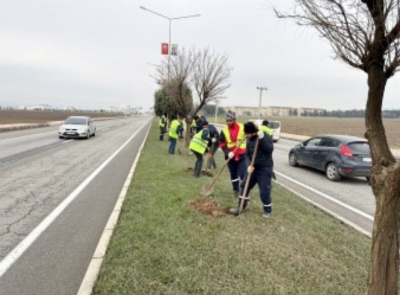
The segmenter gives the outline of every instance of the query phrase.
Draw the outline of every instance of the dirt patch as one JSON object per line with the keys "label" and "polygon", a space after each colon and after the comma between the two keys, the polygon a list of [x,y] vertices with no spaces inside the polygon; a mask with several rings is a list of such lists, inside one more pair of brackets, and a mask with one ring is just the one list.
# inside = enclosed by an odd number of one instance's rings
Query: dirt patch
{"label": "dirt patch", "polygon": [[227,209],[222,207],[216,200],[199,199],[189,200],[189,204],[193,210],[199,211],[199,212],[216,218],[221,217],[228,215],[228,211]]}
{"label": "dirt patch", "polygon": [[212,173],[209,171],[202,171],[202,174],[205,176],[209,177],[213,177],[214,176],[213,173]]}
{"label": "dirt patch", "polygon": [[188,167],[186,170],[187,173],[193,173],[194,169],[192,167]]}

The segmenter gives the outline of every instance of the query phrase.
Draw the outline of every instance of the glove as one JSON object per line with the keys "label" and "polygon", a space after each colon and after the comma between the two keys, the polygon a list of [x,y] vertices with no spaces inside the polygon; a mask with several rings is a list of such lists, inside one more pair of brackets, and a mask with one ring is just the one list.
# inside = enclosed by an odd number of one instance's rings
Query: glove
{"label": "glove", "polygon": [[214,143],[218,140],[216,138],[212,138],[212,143]]}
{"label": "glove", "polygon": [[234,153],[232,151],[228,153],[228,158],[231,159],[234,157]]}
{"label": "glove", "polygon": [[250,174],[254,172],[254,167],[252,166],[248,166],[247,172]]}
{"label": "glove", "polygon": [[261,130],[260,129],[257,133],[258,138],[261,139],[264,137],[264,132]]}

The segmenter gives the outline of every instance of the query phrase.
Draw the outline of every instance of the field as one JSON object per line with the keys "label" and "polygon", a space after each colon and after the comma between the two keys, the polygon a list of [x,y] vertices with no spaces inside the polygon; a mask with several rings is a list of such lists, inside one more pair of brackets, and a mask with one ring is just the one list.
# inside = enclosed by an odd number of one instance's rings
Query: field
{"label": "field", "polygon": [[121,116],[121,113],[96,112],[84,111],[38,111],[16,110],[0,110],[0,126],[4,124],[30,124],[28,123],[37,124],[45,124],[54,121],[63,121],[69,116],[77,115],[78,116],[89,116],[93,118],[106,117],[114,117]]}

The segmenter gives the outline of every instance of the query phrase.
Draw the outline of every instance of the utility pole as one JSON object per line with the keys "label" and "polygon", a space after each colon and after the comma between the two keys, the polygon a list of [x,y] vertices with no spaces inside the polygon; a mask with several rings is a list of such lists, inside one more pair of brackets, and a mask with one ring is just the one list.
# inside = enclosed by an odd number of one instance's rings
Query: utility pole
{"label": "utility pole", "polygon": [[258,119],[261,119],[261,107],[262,95],[262,91],[264,90],[268,90],[267,87],[257,86],[257,89],[260,90],[259,100],[258,115]]}

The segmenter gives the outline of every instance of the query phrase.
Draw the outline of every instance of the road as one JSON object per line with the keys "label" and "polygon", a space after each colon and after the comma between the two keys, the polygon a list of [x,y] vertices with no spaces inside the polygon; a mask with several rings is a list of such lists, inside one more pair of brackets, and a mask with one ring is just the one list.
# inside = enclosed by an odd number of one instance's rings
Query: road
{"label": "road", "polygon": [[[76,294],[81,283],[103,230],[117,199],[128,173],[145,137],[152,117],[136,117],[117,120],[98,122],[96,136],[87,140],[58,140],[56,126],[43,128],[0,133],[0,295]],[[339,182],[329,181],[323,173],[301,167],[297,168],[288,165],[288,150],[298,142],[282,138],[275,145],[274,157],[275,169],[279,183],[304,198],[350,224],[365,234],[370,234],[372,227],[372,219],[375,209],[374,197],[370,187],[365,179],[344,179]],[[52,216],[58,211],[58,216]]]}
{"label": "road", "polygon": [[[22,295],[47,294],[76,294],[101,235],[141,144],[146,136],[151,118],[146,116],[126,119],[98,122],[96,136],[86,140],[58,140],[57,126],[11,132],[0,134],[0,256],[0,295],[14,294]],[[43,223],[61,206],[65,207],[63,211],[44,227]],[[27,249],[21,255],[21,249]]]}
{"label": "road", "polygon": [[273,155],[276,175],[278,183],[283,185],[297,194],[327,211],[336,217],[344,221],[368,236],[372,233],[373,219],[375,212],[375,199],[371,188],[365,178],[343,178],[339,181],[335,182],[331,181],[326,178],[325,173],[303,167],[291,167],[288,162],[288,154],[291,147],[299,142],[281,138],[274,146],[274,151]]}

